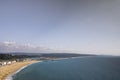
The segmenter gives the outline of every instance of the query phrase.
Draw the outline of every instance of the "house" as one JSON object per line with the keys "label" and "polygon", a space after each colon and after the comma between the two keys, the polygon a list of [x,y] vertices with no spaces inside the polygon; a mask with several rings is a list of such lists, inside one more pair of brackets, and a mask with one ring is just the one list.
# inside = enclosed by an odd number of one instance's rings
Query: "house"
{"label": "house", "polygon": [[12,64],[12,61],[8,61],[7,64],[8,65]]}
{"label": "house", "polygon": [[7,62],[2,62],[2,66],[3,66],[7,65]]}
{"label": "house", "polygon": [[13,62],[12,60],[12,63],[16,63],[15,59]]}

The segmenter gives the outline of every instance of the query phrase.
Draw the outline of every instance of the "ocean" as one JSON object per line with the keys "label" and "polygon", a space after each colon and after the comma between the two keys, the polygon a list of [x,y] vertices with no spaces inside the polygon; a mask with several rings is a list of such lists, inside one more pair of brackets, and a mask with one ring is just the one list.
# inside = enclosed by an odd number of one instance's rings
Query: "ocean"
{"label": "ocean", "polygon": [[49,61],[45,61],[33,64],[34,65],[29,65],[29,66],[23,69],[19,72],[13,76],[13,80],[120,80],[120,57],[106,56],[92,56],[90,57],[86,57],[74,58],[59,60]]}

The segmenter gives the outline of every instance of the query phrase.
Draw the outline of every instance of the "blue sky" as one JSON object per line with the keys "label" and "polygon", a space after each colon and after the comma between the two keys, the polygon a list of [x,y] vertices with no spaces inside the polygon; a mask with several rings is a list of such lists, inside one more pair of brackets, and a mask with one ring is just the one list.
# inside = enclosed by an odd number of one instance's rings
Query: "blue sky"
{"label": "blue sky", "polygon": [[119,11],[120,5],[119,6],[120,2],[119,0],[113,0],[115,1],[109,0],[0,0],[0,42],[8,41],[12,42],[16,42],[20,44],[27,44],[29,43],[38,46],[43,46],[47,48],[51,48],[56,50],[65,50],[70,52],[87,53],[106,54],[110,54],[114,55],[115,54],[119,55],[120,53],[120,9]]}

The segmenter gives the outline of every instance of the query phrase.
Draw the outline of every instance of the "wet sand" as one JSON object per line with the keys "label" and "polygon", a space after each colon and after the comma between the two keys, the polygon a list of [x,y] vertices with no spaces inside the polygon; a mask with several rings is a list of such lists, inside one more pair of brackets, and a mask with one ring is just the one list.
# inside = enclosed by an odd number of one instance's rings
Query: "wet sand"
{"label": "wet sand", "polygon": [[13,64],[0,67],[0,80],[5,80],[7,76],[11,75],[12,74],[21,68],[30,64],[32,64],[37,62],[39,61],[27,61],[23,62],[17,62]]}

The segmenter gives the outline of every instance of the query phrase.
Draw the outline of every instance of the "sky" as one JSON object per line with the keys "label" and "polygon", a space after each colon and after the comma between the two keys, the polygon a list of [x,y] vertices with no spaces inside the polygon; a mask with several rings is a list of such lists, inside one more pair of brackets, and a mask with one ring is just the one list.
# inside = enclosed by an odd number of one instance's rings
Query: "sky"
{"label": "sky", "polygon": [[[23,45],[30,44],[28,47],[31,45],[38,47],[38,46],[43,47],[39,50],[32,50],[36,52],[41,52],[42,48],[44,48],[44,51],[48,52],[50,51],[46,49],[53,49],[49,52],[59,51],[68,52],[82,53],[86,53],[112,55],[120,55],[120,5],[120,0],[0,0],[0,50],[1,52],[14,51],[24,51],[22,52],[26,51],[22,49],[16,49],[12,46],[5,46],[9,44],[10,44],[18,46],[18,44],[23,46],[21,47],[25,48],[24,47]],[[8,49],[9,47],[13,47],[14,49]],[[32,52],[29,48],[28,52]]]}

